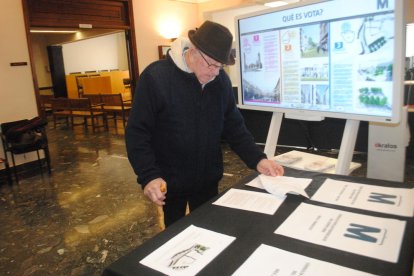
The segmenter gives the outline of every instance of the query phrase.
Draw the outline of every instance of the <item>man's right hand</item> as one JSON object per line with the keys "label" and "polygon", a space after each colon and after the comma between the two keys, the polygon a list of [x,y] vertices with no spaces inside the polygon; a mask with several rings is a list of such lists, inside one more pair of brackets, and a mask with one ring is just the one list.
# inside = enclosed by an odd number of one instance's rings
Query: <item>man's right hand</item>
{"label": "man's right hand", "polygon": [[164,200],[166,199],[165,195],[167,191],[166,186],[166,182],[161,178],[156,178],[148,183],[145,187],[144,189],[144,193],[151,201],[160,206],[164,205],[165,204]]}

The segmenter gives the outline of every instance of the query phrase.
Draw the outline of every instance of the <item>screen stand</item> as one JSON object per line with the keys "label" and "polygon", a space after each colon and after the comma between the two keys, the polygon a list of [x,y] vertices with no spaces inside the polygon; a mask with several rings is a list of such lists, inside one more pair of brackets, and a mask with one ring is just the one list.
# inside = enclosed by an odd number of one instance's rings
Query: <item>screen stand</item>
{"label": "screen stand", "polygon": [[283,116],[283,113],[279,112],[273,112],[271,120],[265,146],[264,151],[268,158],[271,158],[275,156],[277,142],[279,134]]}
{"label": "screen stand", "polygon": [[342,175],[348,175],[350,166],[352,159],[356,141],[359,125],[360,121],[356,120],[347,119],[341,143],[338,159],[338,161],[336,165],[336,169],[335,173]]}

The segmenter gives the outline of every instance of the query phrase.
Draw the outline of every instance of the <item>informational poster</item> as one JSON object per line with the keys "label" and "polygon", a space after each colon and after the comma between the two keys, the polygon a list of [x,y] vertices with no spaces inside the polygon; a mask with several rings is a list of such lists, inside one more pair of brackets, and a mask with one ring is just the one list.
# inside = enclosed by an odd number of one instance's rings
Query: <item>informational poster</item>
{"label": "informational poster", "polygon": [[236,239],[233,237],[208,230],[191,225],[183,231],[163,245],[146,257],[140,261],[140,263],[167,275],[174,275],[181,276],[195,275],[217,256],[230,244]]}
{"label": "informational poster", "polygon": [[245,73],[243,79],[246,97],[249,97],[251,101],[255,101],[280,102],[280,76],[279,51],[280,44],[279,41],[279,32],[267,32],[260,34],[248,35],[244,36],[241,42],[241,46],[243,53],[241,57],[242,66]]}
{"label": "informational poster", "polygon": [[402,241],[405,229],[406,222],[402,220],[384,218],[365,215],[334,209],[303,203],[301,203],[291,215],[276,229],[275,234],[277,234],[328,247],[394,263],[398,261]]}
{"label": "informational poster", "polygon": [[254,252],[232,275],[235,276],[270,275],[279,276],[290,276],[294,275],[309,276],[334,275],[335,276],[365,276],[374,275],[368,273],[337,265],[283,250],[263,244],[261,244]]}
{"label": "informational poster", "polygon": [[240,49],[240,64],[242,105],[249,106],[319,111],[329,114],[348,114],[370,116],[391,116],[395,92],[393,85],[393,72],[400,72],[392,67],[397,54],[395,27],[397,21],[395,11],[395,0],[386,1],[366,0],[362,6],[359,0],[336,0],[310,4],[290,8],[247,15],[238,19],[238,37]]}
{"label": "informational poster", "polygon": [[409,217],[414,216],[414,188],[394,188],[363,184],[330,179],[326,179],[322,185],[311,198],[313,200],[337,205],[351,207],[366,210]]}

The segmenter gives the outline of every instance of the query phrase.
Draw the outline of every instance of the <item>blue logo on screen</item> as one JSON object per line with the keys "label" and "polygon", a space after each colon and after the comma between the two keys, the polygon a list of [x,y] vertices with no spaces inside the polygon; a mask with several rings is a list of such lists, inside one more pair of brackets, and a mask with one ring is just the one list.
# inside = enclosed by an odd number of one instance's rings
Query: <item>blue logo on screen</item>
{"label": "blue logo on screen", "polygon": [[334,44],[334,48],[337,50],[339,50],[343,49],[343,42],[335,42]]}

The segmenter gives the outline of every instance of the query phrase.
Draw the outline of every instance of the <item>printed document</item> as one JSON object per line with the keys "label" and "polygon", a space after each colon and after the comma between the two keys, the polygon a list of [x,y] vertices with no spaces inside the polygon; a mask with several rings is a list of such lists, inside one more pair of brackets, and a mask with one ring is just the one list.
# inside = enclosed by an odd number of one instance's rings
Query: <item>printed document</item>
{"label": "printed document", "polygon": [[201,270],[218,255],[230,244],[235,240],[235,237],[226,235],[191,225],[139,262],[144,265],[168,275],[175,275],[179,276],[186,275],[195,275]]}
{"label": "printed document", "polygon": [[274,195],[285,195],[288,193],[299,195],[309,198],[308,194],[306,193],[305,188],[311,183],[312,179],[299,178],[280,176],[275,177],[271,176],[267,176],[262,174],[258,176],[259,178],[260,182],[266,191]]}
{"label": "printed document", "polygon": [[368,276],[374,274],[371,274],[330,263],[283,250],[263,244],[261,244],[255,251],[235,272],[233,276],[269,275],[286,276],[298,275],[305,276],[335,275],[336,276]]}
{"label": "printed document", "polygon": [[[303,192],[313,180],[309,178],[300,178],[284,176],[271,177],[271,176],[260,175],[244,185],[262,189],[266,189],[263,184],[263,182],[270,184],[268,188],[270,191],[272,187],[276,187],[281,186],[282,189],[279,191],[276,190],[272,192],[268,191],[269,193],[276,194],[280,195],[280,193],[286,194],[287,193],[300,194],[292,191],[298,189]],[[286,184],[286,188],[282,187]]]}
{"label": "printed document", "polygon": [[221,206],[239,209],[273,215],[279,207],[283,202],[286,197],[285,195],[280,196],[280,197],[272,195],[266,193],[249,191],[231,188],[226,193],[213,203],[213,204]]}
{"label": "printed document", "polygon": [[302,202],[291,215],[276,229],[275,233],[312,243],[382,260],[395,263],[397,262],[404,233],[406,222],[401,220],[384,218],[358,214],[350,212],[307,204]]}
{"label": "printed document", "polygon": [[373,211],[409,217],[413,217],[414,211],[414,189],[400,188],[394,188],[363,184],[336,180],[331,179],[327,179],[312,197],[312,200],[338,205]]}

